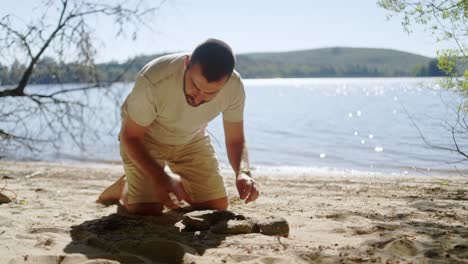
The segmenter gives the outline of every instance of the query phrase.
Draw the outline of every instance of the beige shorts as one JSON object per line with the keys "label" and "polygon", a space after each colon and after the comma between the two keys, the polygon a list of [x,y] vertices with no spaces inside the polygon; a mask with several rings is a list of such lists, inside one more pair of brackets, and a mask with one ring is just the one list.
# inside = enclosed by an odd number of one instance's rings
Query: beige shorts
{"label": "beige shorts", "polygon": [[[217,159],[215,153],[208,136],[199,136],[186,145],[166,145],[146,137],[145,136],[144,143],[148,150],[151,157],[162,167],[168,166],[170,171],[181,176],[182,182],[185,189],[192,199],[194,203],[199,203],[211,200],[222,198],[227,196],[225,185],[221,175]],[[120,151],[124,166],[128,187],[127,199],[128,204],[143,203],[155,203],[159,202],[154,189],[150,183],[149,179],[136,167],[126,154],[124,147],[120,143]]]}

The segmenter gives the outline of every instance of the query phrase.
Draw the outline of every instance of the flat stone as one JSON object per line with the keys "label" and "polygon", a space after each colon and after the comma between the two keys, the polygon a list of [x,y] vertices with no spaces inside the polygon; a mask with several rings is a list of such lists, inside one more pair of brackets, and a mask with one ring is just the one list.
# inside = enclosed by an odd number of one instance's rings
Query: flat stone
{"label": "flat stone", "polygon": [[198,231],[211,230],[211,232],[221,234],[236,234],[259,233],[272,236],[282,236],[287,237],[289,234],[289,226],[287,222],[284,218],[271,216],[264,219],[253,219],[229,211],[221,210],[206,210],[202,211],[195,211],[185,214],[182,223],[185,227],[182,231]]}
{"label": "flat stone", "polygon": [[450,250],[447,252],[451,255],[455,255],[457,258],[465,260],[468,259],[468,244],[457,244]]}
{"label": "flat stone", "polygon": [[272,216],[270,217],[265,218],[267,219],[261,219],[256,221],[256,225],[258,228],[260,233],[271,236],[282,236],[287,237],[289,234],[289,227],[288,223],[285,218]]}
{"label": "flat stone", "polygon": [[243,234],[252,233],[254,229],[255,224],[253,222],[246,220],[224,220],[211,227],[211,232],[219,234]]}
{"label": "flat stone", "polygon": [[391,254],[403,257],[410,256],[416,256],[419,252],[419,250],[417,246],[413,241],[409,240],[406,238],[402,238],[394,241],[393,241],[386,246],[385,247],[386,250]]}
{"label": "flat stone", "polygon": [[183,220],[182,221],[183,225],[185,226],[184,231],[197,231],[208,230],[210,227],[210,221],[207,220],[202,218],[198,218],[193,216],[184,216]]}
{"label": "flat stone", "polygon": [[219,221],[224,220],[236,219],[236,214],[232,212],[224,210],[204,210],[202,211],[193,211],[186,214],[183,216],[187,216],[199,218],[209,221],[210,223],[214,223]]}
{"label": "flat stone", "polygon": [[7,196],[1,193],[0,194],[0,204],[6,203],[10,203],[12,200]]}
{"label": "flat stone", "polygon": [[221,221],[225,221],[233,219],[245,219],[245,217],[236,214],[229,211],[219,210],[204,210],[202,211],[196,211],[190,212],[184,215],[182,222],[185,227],[184,231],[201,231],[210,229],[210,226],[214,225]]}
{"label": "flat stone", "polygon": [[429,249],[424,252],[424,256],[428,258],[435,258],[439,257],[444,253],[441,250],[437,249]]}

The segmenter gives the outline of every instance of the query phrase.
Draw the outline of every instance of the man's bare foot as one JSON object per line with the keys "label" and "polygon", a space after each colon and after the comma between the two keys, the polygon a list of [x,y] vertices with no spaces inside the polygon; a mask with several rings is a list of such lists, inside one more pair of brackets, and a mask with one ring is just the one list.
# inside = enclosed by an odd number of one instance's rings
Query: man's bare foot
{"label": "man's bare foot", "polygon": [[121,201],[123,191],[126,183],[125,175],[123,175],[115,182],[110,186],[105,189],[100,195],[96,201],[96,203],[101,203],[99,204],[107,205],[120,204],[120,199]]}

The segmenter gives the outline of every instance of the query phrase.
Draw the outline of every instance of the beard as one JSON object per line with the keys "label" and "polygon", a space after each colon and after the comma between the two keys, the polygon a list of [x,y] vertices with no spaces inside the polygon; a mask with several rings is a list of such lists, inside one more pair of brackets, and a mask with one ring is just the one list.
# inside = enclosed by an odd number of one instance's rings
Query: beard
{"label": "beard", "polygon": [[186,101],[189,105],[193,107],[197,107],[205,103],[206,103],[206,101],[202,101],[198,104],[196,104],[194,99],[189,95],[184,96],[186,97]]}

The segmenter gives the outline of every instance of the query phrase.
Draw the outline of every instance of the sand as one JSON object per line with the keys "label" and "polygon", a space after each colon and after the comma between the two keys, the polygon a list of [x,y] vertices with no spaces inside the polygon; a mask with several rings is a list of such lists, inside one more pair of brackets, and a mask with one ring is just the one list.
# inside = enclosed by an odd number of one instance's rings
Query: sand
{"label": "sand", "polygon": [[[12,203],[0,204],[0,263],[226,263],[430,263],[468,263],[468,177],[429,176],[341,175],[332,176],[316,175],[266,175],[260,171],[255,171],[256,179],[261,184],[263,195],[254,203],[246,205],[237,198],[232,174],[225,172],[232,211],[251,217],[264,218],[271,216],[282,216],[290,223],[289,237],[268,236],[261,234],[220,235],[209,231],[181,232],[182,211],[168,211],[163,216],[155,217],[132,216],[118,213],[115,205],[105,207],[94,202],[100,192],[124,172],[120,164],[72,164],[0,161],[0,178],[7,178],[7,188],[16,192],[17,196]],[[10,197],[12,193],[1,191]],[[0,188],[5,184],[0,179]]]}

